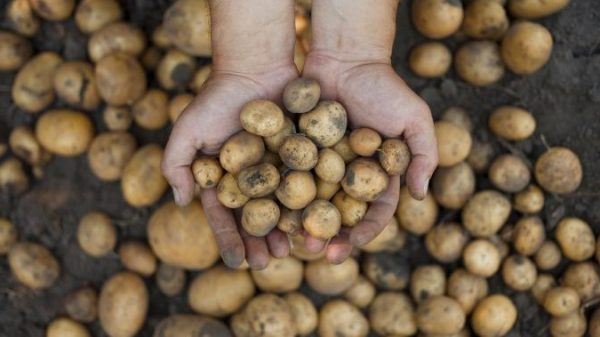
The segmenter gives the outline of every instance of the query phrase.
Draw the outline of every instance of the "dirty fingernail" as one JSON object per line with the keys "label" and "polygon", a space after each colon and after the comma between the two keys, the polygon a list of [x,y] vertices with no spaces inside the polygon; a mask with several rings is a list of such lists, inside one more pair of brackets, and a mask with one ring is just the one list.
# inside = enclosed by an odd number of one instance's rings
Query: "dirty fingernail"
{"label": "dirty fingernail", "polygon": [[221,256],[226,266],[230,268],[236,268],[240,266],[242,264],[243,260],[235,251],[236,250],[230,249],[232,250],[225,250],[221,252]]}

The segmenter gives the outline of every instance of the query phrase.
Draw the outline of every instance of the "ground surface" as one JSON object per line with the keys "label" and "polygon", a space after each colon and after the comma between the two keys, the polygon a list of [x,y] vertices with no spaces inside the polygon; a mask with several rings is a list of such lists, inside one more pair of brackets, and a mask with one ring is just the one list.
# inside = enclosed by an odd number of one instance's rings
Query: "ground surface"
{"label": "ground surface", "polygon": [[[423,38],[416,34],[408,22],[407,1],[402,5],[399,15],[394,64],[399,73],[427,100],[437,117],[448,106],[457,105],[466,108],[476,123],[478,137],[492,139],[484,127],[489,111],[500,104],[518,104],[533,112],[538,122],[538,129],[533,140],[515,145],[512,150],[521,151],[533,160],[545,149],[544,140],[549,145],[565,145],[578,153],[584,165],[584,180],[580,189],[567,197],[549,197],[543,215],[550,231],[562,215],[575,215],[586,219],[600,233],[600,120],[600,2],[593,0],[575,0],[568,8],[558,15],[542,20],[554,35],[555,45],[552,58],[548,65],[535,75],[524,78],[508,75],[497,85],[483,89],[473,88],[458,80],[453,73],[440,80],[422,80],[410,74],[405,63],[408,49]],[[63,274],[57,285],[46,292],[32,292],[17,284],[9,275],[6,259],[0,259],[0,337],[43,337],[46,323],[62,312],[61,304],[66,294],[84,285],[100,286],[105,279],[121,268],[116,254],[100,259],[93,259],[83,254],[77,246],[74,235],[77,223],[82,214],[95,209],[107,212],[119,225],[121,238],[144,237],[146,220],[153,209],[139,210],[127,207],[122,198],[118,183],[110,184],[101,183],[90,174],[85,157],[71,159],[56,158],[48,165],[45,178],[35,183],[22,197],[14,198],[6,194],[0,195],[0,216],[10,218],[16,224],[21,238],[40,242],[51,249],[62,262]],[[42,34],[33,40],[36,50],[57,50],[67,58],[74,59],[84,56],[86,39],[70,21],[64,24],[44,24]],[[513,294],[519,309],[519,322],[509,336],[547,336],[547,318],[527,294]],[[10,85],[13,74],[0,74],[0,141],[6,141],[11,128],[23,124],[33,125],[34,118],[20,111],[10,102]],[[164,0],[124,0],[130,20],[149,30],[160,20],[160,14],[170,1]],[[139,336],[152,336],[152,326],[169,313],[188,311],[184,295],[169,300],[153,287],[151,291],[151,311],[145,327]],[[412,266],[430,261],[419,240],[413,238],[397,259],[407,258]],[[134,128],[133,132],[141,143],[165,141],[168,130],[150,134]],[[506,291],[500,280],[493,278],[490,289]],[[97,323],[92,326],[94,336],[105,336]],[[95,113],[93,118],[101,125],[99,114]],[[509,150],[497,143],[499,152]],[[0,7],[2,14],[6,2],[2,0]],[[451,46],[457,42],[447,41]]]}

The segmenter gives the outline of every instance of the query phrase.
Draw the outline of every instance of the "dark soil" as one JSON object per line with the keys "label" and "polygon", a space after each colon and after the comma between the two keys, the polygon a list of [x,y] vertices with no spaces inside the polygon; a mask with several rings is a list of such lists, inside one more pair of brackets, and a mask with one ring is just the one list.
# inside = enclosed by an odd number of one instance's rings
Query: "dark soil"
{"label": "dark soil", "polygon": [[[520,77],[509,74],[498,84],[487,88],[474,88],[457,79],[454,73],[438,80],[423,80],[411,74],[405,62],[409,48],[425,39],[413,31],[408,18],[408,1],[404,1],[399,13],[394,65],[401,76],[426,99],[436,117],[447,107],[455,105],[466,108],[477,126],[476,137],[492,141],[499,152],[517,151],[533,161],[548,146],[562,145],[571,148],[580,156],[584,169],[584,182],[576,192],[566,196],[548,196],[542,216],[550,232],[563,215],[579,216],[591,223],[596,233],[600,233],[600,161],[600,2],[591,0],[577,0],[562,12],[540,21],[552,32],[555,43],[552,59],[540,72],[528,77]],[[0,193],[0,217],[7,217],[17,225],[20,238],[42,243],[60,259],[63,268],[60,281],[51,289],[41,292],[30,291],[11,278],[5,258],[0,258],[0,337],[43,337],[47,322],[63,313],[62,302],[71,291],[87,285],[99,288],[105,279],[122,268],[116,254],[99,259],[90,258],[77,247],[75,232],[79,217],[88,211],[101,210],[110,215],[119,226],[120,239],[145,237],[145,223],[153,209],[135,209],[127,206],[122,197],[118,183],[104,184],[92,175],[84,156],[70,159],[56,157],[48,165],[43,179],[34,181],[28,192],[18,197],[5,193]],[[513,103],[534,112],[539,127],[532,139],[514,144],[500,144],[486,129],[487,116],[495,106]],[[41,33],[32,40],[37,51],[52,50],[62,53],[66,59],[85,58],[87,38],[70,21],[63,23],[44,23]],[[519,321],[509,336],[548,336],[547,325],[548,319],[529,294],[508,291],[497,276],[490,281],[490,290],[510,294],[519,308]],[[0,141],[6,142],[11,129],[21,124],[33,125],[36,117],[22,112],[11,103],[10,88],[14,74],[0,73]],[[161,318],[172,313],[190,312],[184,294],[170,299],[161,294],[153,284],[152,279],[148,279],[151,295],[151,308],[146,325],[139,336],[151,336],[153,328]],[[149,31],[160,21],[161,15],[170,2],[166,0],[123,0],[130,20]],[[420,239],[410,238],[406,248],[398,256],[398,261],[407,259],[411,266],[431,262]],[[132,132],[141,144],[152,142],[165,143],[169,130],[148,133],[134,127]],[[91,327],[94,336],[106,336],[96,322]],[[100,132],[105,130],[98,111],[93,116]],[[303,289],[321,303],[325,299]],[[442,215],[449,220],[458,215],[450,213]],[[488,184],[483,177],[478,183],[482,188]],[[0,9],[3,14],[7,1],[1,1]],[[458,42],[449,40],[447,45],[456,46]],[[559,267],[554,273],[559,274],[563,268]]]}

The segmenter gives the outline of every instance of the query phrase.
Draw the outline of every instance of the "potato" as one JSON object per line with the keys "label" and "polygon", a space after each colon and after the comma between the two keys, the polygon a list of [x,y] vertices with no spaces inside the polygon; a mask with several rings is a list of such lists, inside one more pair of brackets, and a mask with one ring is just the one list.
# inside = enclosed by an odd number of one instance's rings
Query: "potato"
{"label": "potato", "polygon": [[580,305],[580,299],[578,293],[574,289],[566,287],[557,287],[548,291],[546,294],[543,305],[545,310],[553,316],[558,317],[565,316],[579,309]]}
{"label": "potato", "polygon": [[504,65],[500,53],[500,49],[496,43],[492,41],[471,41],[464,44],[456,51],[454,59],[454,66],[458,76],[468,83],[474,86],[486,86],[497,82],[504,76]]}
{"label": "potato", "polygon": [[536,128],[536,122],[532,114],[526,110],[515,106],[501,106],[493,111],[490,115],[488,123],[489,127],[492,131],[496,135],[507,140],[516,141],[527,139],[533,134]]}
{"label": "potato", "polygon": [[28,37],[35,35],[38,31],[40,26],[40,22],[33,12],[33,10],[29,0],[11,0],[6,9],[6,16],[9,26],[22,35]]}
{"label": "potato", "polygon": [[581,337],[585,335],[587,328],[587,324],[585,316],[582,312],[575,311],[565,316],[559,317],[553,317],[550,322],[550,330],[551,336],[556,337]]}
{"label": "potato", "polygon": [[536,179],[540,186],[548,192],[558,194],[565,194],[573,192],[578,188],[582,180],[582,167],[579,159],[576,154],[569,149],[562,147],[552,147],[542,154],[536,161],[534,171]]}
{"label": "potato", "polygon": [[441,77],[445,75],[449,69],[452,63],[452,55],[449,49],[442,43],[434,41],[422,43],[414,47],[410,52],[408,61],[408,65],[412,72],[421,77],[430,78]]}
{"label": "potato", "polygon": [[283,174],[279,187],[276,189],[275,194],[278,200],[286,207],[293,210],[298,210],[306,207],[316,198],[317,190],[312,174],[308,172],[298,171],[289,171]]}
{"label": "potato", "polygon": [[112,23],[121,19],[124,14],[118,1],[114,0],[82,0],[77,7],[74,17],[77,26],[81,32],[88,34],[93,33]]}
{"label": "potato", "polygon": [[163,20],[165,33],[169,40],[179,49],[191,55],[196,56],[208,57],[212,55],[211,44],[211,21],[208,0],[178,0],[165,12]]}
{"label": "potato", "polygon": [[53,82],[57,94],[62,100],[75,107],[87,110],[95,110],[100,103],[100,99],[96,84],[94,69],[91,64],[81,61],[69,61],[63,63],[56,69]]}
{"label": "potato", "polygon": [[509,200],[504,196],[498,192],[491,190],[484,190],[476,193],[466,203],[462,210],[462,218],[464,227],[473,235],[477,237],[489,237],[497,233],[507,220],[511,211],[511,206]]}
{"label": "potato", "polygon": [[45,158],[47,154],[36,138],[33,131],[28,126],[19,126],[11,130],[9,141],[9,145],[13,154],[25,161],[30,165],[35,166],[43,165],[45,162]]}
{"label": "potato", "polygon": [[208,63],[198,68],[194,75],[189,84],[189,89],[191,89],[194,93],[198,94],[209,77],[212,71],[212,64]]}
{"label": "potato", "polygon": [[349,145],[353,152],[360,156],[369,157],[375,154],[382,142],[381,136],[374,130],[367,128],[359,128],[352,131],[349,136]]}
{"label": "potato", "polygon": [[596,243],[594,234],[590,226],[584,221],[578,218],[572,217],[568,217],[561,220],[555,230],[555,238],[565,256],[571,260],[579,262],[586,260],[594,256]]}
{"label": "potato", "polygon": [[133,104],[132,109],[133,120],[141,127],[147,130],[157,130],[162,128],[167,125],[169,121],[168,108],[168,104],[169,98],[166,92],[158,89],[149,89],[140,99]]}
{"label": "potato", "polygon": [[452,123],[470,132],[474,131],[473,130],[473,123],[470,118],[466,110],[460,107],[452,106],[445,110],[439,120],[447,121]]}
{"label": "potato", "polygon": [[465,248],[463,252],[463,264],[468,271],[476,275],[484,277],[490,277],[498,271],[501,261],[501,257],[499,252],[495,245],[488,240],[482,239],[478,239],[470,242]]}
{"label": "potato", "polygon": [[461,306],[466,315],[470,314],[478,302],[488,294],[488,285],[485,278],[471,273],[463,269],[457,269],[449,276],[447,283],[447,295],[457,301]]}
{"label": "potato", "polygon": [[142,54],[146,47],[146,39],[142,30],[128,23],[122,22],[115,22],[109,24],[93,33],[90,38],[88,44],[88,53],[92,61],[96,63],[106,56],[116,52],[121,52],[129,55],[133,57],[138,57]]}
{"label": "potato", "polygon": [[202,188],[206,189],[210,188],[214,188],[219,183],[221,178],[223,175],[223,170],[220,165],[217,159],[207,157],[203,157],[198,159],[194,160],[192,167],[192,171],[195,180],[198,185]]}
{"label": "potato", "polygon": [[518,18],[523,18],[534,19],[550,15],[560,11],[569,4],[570,0],[553,0],[549,1],[531,0],[509,0],[508,7],[512,15]]}
{"label": "potato", "polygon": [[28,287],[35,290],[41,290],[53,286],[60,276],[61,269],[59,263],[49,250],[40,244],[29,242],[21,242],[13,245],[8,254],[8,262],[12,274],[19,282]]}
{"label": "potato", "polygon": [[384,251],[391,252],[395,252],[401,249],[405,245],[407,233],[399,228],[399,224],[396,218],[392,218],[388,224],[384,228],[375,238],[366,244],[361,246],[360,249],[366,252],[379,252]]}
{"label": "potato", "polygon": [[307,262],[305,269],[305,280],[310,287],[317,292],[324,295],[339,295],[351,288],[357,279],[359,274],[359,268],[358,263],[351,257],[341,263],[336,265],[330,263],[324,259]]}
{"label": "potato", "polygon": [[308,138],[299,134],[293,134],[286,137],[280,147],[278,152],[284,164],[289,168],[293,170],[306,171],[313,169],[317,165],[319,157],[317,146]]}
{"label": "potato", "polygon": [[444,121],[439,121],[435,123],[435,132],[438,143],[439,162],[439,166],[446,167],[455,165],[466,159],[471,149],[472,140],[468,131],[450,122]]}
{"label": "potato", "polygon": [[296,39],[294,47],[294,51],[293,60],[297,70],[300,74],[302,72],[306,60],[307,52],[307,48],[304,47],[303,43],[302,38],[298,37],[296,37]]}
{"label": "potato", "polygon": [[365,276],[359,275],[355,282],[343,295],[346,300],[354,305],[359,308],[363,309],[370,305],[375,297],[376,293],[375,286]]}
{"label": "potato", "polygon": [[169,119],[174,124],[178,118],[181,114],[190,104],[193,101],[194,97],[192,94],[186,93],[182,93],[184,94],[179,94],[171,98],[168,104],[167,108]]}
{"label": "potato", "polygon": [[327,182],[332,183],[337,183],[341,181],[344,176],[345,170],[345,163],[342,157],[338,153],[331,149],[327,148],[319,151],[319,157],[316,166],[314,167],[316,175],[321,179]]}
{"label": "potato", "polygon": [[264,197],[274,192],[280,184],[280,176],[276,167],[271,164],[260,164],[243,169],[238,175],[237,180],[238,186],[241,192],[248,197],[253,198],[257,198]]}
{"label": "potato", "polygon": [[163,51],[156,46],[152,45],[147,48],[143,53],[140,60],[143,67],[148,71],[156,71],[157,68],[164,55]]}
{"label": "potato", "polygon": [[68,316],[76,321],[83,323],[93,323],[97,318],[97,309],[98,295],[96,289],[89,287],[84,287],[73,292],[66,297],[64,304],[64,310]]}
{"label": "potato", "polygon": [[297,290],[302,282],[303,279],[304,269],[303,263],[299,260],[293,257],[287,257],[283,258],[271,258],[266,268],[259,270],[251,270],[251,274],[255,284],[260,289],[265,292],[281,293],[285,293]]}
{"label": "potato", "polygon": [[471,326],[474,332],[479,336],[485,337],[502,336],[509,332],[517,318],[517,310],[515,306],[507,296],[498,294],[494,294],[487,297],[480,301],[475,308],[471,317]]}
{"label": "potato", "polygon": [[514,209],[522,213],[527,214],[533,214],[537,213],[541,211],[544,205],[544,195],[541,189],[534,185],[529,185],[523,190],[515,195],[513,199],[513,205]]}
{"label": "potato", "polygon": [[438,261],[445,263],[450,263],[458,260],[461,256],[464,247],[468,241],[468,237],[464,229],[459,224],[450,222],[448,223],[442,223],[434,227],[426,233],[425,244],[428,253]]}
{"label": "potato", "polygon": [[389,181],[389,177],[379,164],[372,159],[362,158],[358,158],[353,161],[347,166],[345,175],[341,182],[342,187],[347,194],[358,200],[368,202],[378,199],[385,191],[388,187]]}
{"label": "potato", "polygon": [[319,318],[318,335],[321,337],[336,337],[340,336],[349,337],[366,337],[369,331],[369,323],[360,310],[351,304],[343,300],[332,300],[324,304],[320,311]]}
{"label": "potato", "polygon": [[301,217],[302,213],[300,210],[291,210],[282,206],[280,212],[280,217],[277,226],[277,228],[283,232],[291,235],[295,235],[299,234],[302,228],[302,221]]}
{"label": "potato", "polygon": [[175,314],[166,318],[159,322],[154,331],[153,337],[181,337],[192,336],[215,337],[232,337],[231,333],[225,324],[217,320],[208,317],[185,314]]}
{"label": "potato", "polygon": [[229,208],[239,208],[245,205],[250,199],[242,193],[238,187],[237,180],[234,175],[230,173],[226,173],[220,180],[217,186],[217,198],[222,205]]}
{"label": "potato", "polygon": [[345,135],[331,148],[335,151],[344,159],[345,163],[349,163],[357,157],[357,154],[353,152],[353,151],[350,146],[349,140],[349,136]]}
{"label": "potato", "polygon": [[580,296],[582,302],[585,302],[600,295],[600,272],[598,269],[598,265],[592,262],[582,262],[578,263],[574,263],[570,264],[562,276],[561,286],[571,287],[576,290]]}
{"label": "potato", "polygon": [[117,241],[117,231],[112,221],[105,213],[99,212],[90,212],[83,216],[80,220],[77,231],[77,238],[80,248],[87,254],[93,257],[100,257],[104,256],[113,250]]}
{"label": "potato", "polygon": [[246,306],[243,310],[235,314],[231,320],[231,327],[235,336],[254,337],[292,337],[296,335],[296,330],[291,310],[287,302],[280,297],[272,294],[262,294],[253,298]]}
{"label": "potato", "polygon": [[502,277],[505,285],[513,289],[519,291],[525,291],[530,289],[534,286],[537,275],[536,265],[528,258],[517,254],[509,256],[505,259],[502,268]]}
{"label": "potato", "polygon": [[0,163],[0,191],[8,191],[13,193],[17,195],[22,193],[26,191],[29,186],[29,182],[28,177],[24,171],[23,166],[20,161],[14,158],[9,158]]}
{"label": "potato", "polygon": [[402,293],[390,292],[381,292],[374,300],[369,309],[369,320],[371,328],[381,336],[389,336],[393,335],[406,336],[414,335],[417,331],[417,326],[415,310],[409,297]]}
{"label": "potato", "polygon": [[165,263],[160,263],[156,271],[155,276],[155,281],[160,291],[164,294],[168,296],[176,296],[182,292],[186,284],[186,276],[185,271],[181,268],[176,267]]}
{"label": "potato", "polygon": [[527,256],[535,255],[544,243],[545,237],[545,228],[541,219],[536,216],[530,216],[519,219],[515,226],[513,236],[513,244],[516,251],[520,254]]}
{"label": "potato", "polygon": [[491,163],[488,173],[490,181],[500,190],[511,193],[518,192],[526,188],[531,179],[531,175],[526,163],[521,158],[516,155],[510,154],[505,154],[498,157]]}
{"label": "potato", "polygon": [[30,42],[24,38],[14,33],[4,31],[0,31],[0,71],[13,71],[17,70],[27,62],[32,55],[32,47]]}
{"label": "potato", "polygon": [[142,326],[146,318],[149,302],[149,295],[143,280],[135,274],[130,272],[121,272],[114,275],[105,282],[100,293],[98,305],[99,319],[103,330],[109,335],[113,337],[131,337],[135,336]]}
{"label": "potato", "polygon": [[411,154],[407,144],[399,139],[388,139],[384,141],[378,154],[379,163],[388,175],[394,176],[395,175],[403,175],[408,167],[411,159]]}
{"label": "potato", "polygon": [[50,323],[46,329],[46,337],[91,337],[91,335],[85,326],[71,319],[67,318],[57,318]]}
{"label": "potato", "polygon": [[438,207],[431,193],[427,193],[424,199],[420,201],[412,198],[407,188],[401,188],[398,206],[395,215],[402,228],[415,235],[422,235],[428,232],[434,225],[438,214]]}
{"label": "potato", "polygon": [[236,270],[221,266],[217,266],[206,271],[198,276],[191,282],[188,292],[188,301],[191,308],[196,312],[216,317],[224,317],[239,311],[242,306],[254,296],[255,292],[255,286],[247,270]]}
{"label": "potato", "polygon": [[96,67],[95,71],[97,88],[100,95],[108,104],[117,106],[124,105],[129,105],[141,98],[144,94],[146,90],[146,76],[143,68],[137,60],[132,56],[123,52],[114,52],[106,56],[96,63]]}
{"label": "potato", "polygon": [[325,256],[326,250],[324,249],[316,253],[308,251],[305,244],[306,238],[304,235],[287,235],[290,243],[290,255],[300,259],[304,261],[313,261],[321,259]]}
{"label": "potato", "polygon": [[531,293],[536,300],[539,305],[543,305],[547,292],[555,287],[556,287],[556,281],[552,275],[548,274],[540,274],[531,290]]}
{"label": "potato", "polygon": [[11,247],[17,242],[17,232],[15,226],[8,219],[0,218],[0,256],[5,255],[9,252]]}
{"label": "potato", "polygon": [[495,152],[493,147],[490,143],[481,141],[474,139],[472,143],[471,150],[468,157],[467,157],[466,161],[473,169],[477,173],[481,173],[486,172],[493,157]]}
{"label": "potato", "polygon": [[362,270],[367,277],[380,288],[388,290],[399,290],[403,289],[408,285],[410,276],[410,269],[408,263],[405,259],[400,259],[395,255],[388,253],[381,252],[379,253],[373,253],[365,256],[362,263]]}
{"label": "potato", "polygon": [[120,107],[110,106],[106,106],[103,112],[103,120],[108,129],[112,131],[124,131],[130,128],[133,119],[129,108],[124,106]]}
{"label": "potato", "polygon": [[469,36],[476,39],[484,39],[497,40],[501,39],[509,28],[509,22],[504,8],[502,4],[497,2],[485,0],[477,0],[472,2],[466,7],[462,27],[463,32]]}
{"label": "potato", "polygon": [[337,235],[341,227],[342,219],[340,212],[331,202],[324,200],[314,200],[305,208],[302,214],[302,223],[304,230],[314,237],[323,240],[327,240]]}
{"label": "potato", "polygon": [[446,276],[444,270],[438,265],[421,265],[414,269],[411,275],[409,287],[411,296],[415,303],[420,303],[433,296],[440,296],[445,294],[446,290]]}
{"label": "potato", "polygon": [[339,212],[340,212],[342,225],[348,226],[352,227],[359,223],[365,215],[369,205],[365,202],[354,199],[343,191],[340,191],[333,197],[332,202]]}
{"label": "potato", "polygon": [[168,186],[160,167],[163,155],[163,149],[159,146],[155,144],[149,144],[136,151],[124,168],[121,180],[121,189],[126,202],[130,205],[136,207],[146,207],[152,205],[158,201],[164,193]]}
{"label": "potato", "polygon": [[333,101],[322,101],[310,112],[302,114],[299,119],[299,130],[303,133],[320,147],[329,147],[333,146],[341,140],[347,128],[347,114],[345,109],[340,103]]}
{"label": "potato", "polygon": [[460,27],[463,17],[463,12],[462,3],[458,1],[432,0],[417,0],[413,2],[411,10],[411,17],[416,29],[425,36],[432,39],[439,39],[447,37],[455,33]]}
{"label": "potato", "polygon": [[285,88],[283,94],[283,103],[287,110],[293,113],[306,113],[313,109],[319,101],[321,90],[318,82],[314,80],[305,78],[298,78],[288,83]]}
{"label": "potato", "polygon": [[475,174],[469,165],[464,162],[461,162],[453,166],[447,167],[441,167],[437,169],[433,177],[432,184],[432,193],[437,203],[446,208],[453,209],[460,209],[475,192]]}
{"label": "potato", "polygon": [[20,108],[29,113],[37,113],[48,107],[53,101],[55,96],[53,88],[53,78],[58,67],[63,61],[59,55],[53,52],[43,52],[38,54],[23,65],[15,77],[12,88],[12,98],[15,104]]}
{"label": "potato", "polygon": [[261,138],[246,131],[241,131],[230,137],[223,145],[220,152],[219,159],[222,167],[228,172],[235,174],[239,173],[243,169],[256,164],[262,159],[265,151],[264,144]]}
{"label": "potato", "polygon": [[522,21],[512,25],[502,40],[501,49],[502,60],[511,71],[519,75],[528,75],[536,72],[544,66],[550,58],[553,46],[552,34],[543,26],[537,23]]}
{"label": "potato", "polygon": [[318,313],[313,303],[304,295],[298,292],[293,292],[285,295],[284,298],[290,308],[295,327],[298,335],[303,336],[308,335],[316,329],[318,322]]}
{"label": "potato", "polygon": [[151,37],[152,43],[156,46],[161,49],[168,49],[173,47],[173,43],[166,31],[165,26],[166,25],[162,24],[162,23],[155,27],[155,28],[151,35]]}
{"label": "potato", "polygon": [[159,63],[156,70],[156,74],[158,81],[163,89],[167,90],[182,89],[186,87],[191,80],[196,69],[196,60],[191,56],[177,49],[170,49],[163,57]]}
{"label": "potato", "polygon": [[340,190],[341,186],[341,184],[337,183],[329,183],[324,181],[320,179],[317,179],[316,184],[317,191],[316,198],[319,199],[328,200],[332,199],[335,194]]}
{"label": "potato", "polygon": [[125,167],[135,152],[137,147],[136,140],[131,134],[124,132],[107,132],[98,135],[91,143],[88,153],[88,162],[92,171],[96,177],[104,181],[115,181],[121,178]]}
{"label": "potato", "polygon": [[545,241],[543,243],[535,254],[534,259],[537,266],[540,270],[550,270],[558,266],[561,261],[562,257],[561,251],[558,245],[553,241]]}
{"label": "potato", "polygon": [[38,16],[49,21],[59,21],[64,20],[70,17],[73,10],[75,6],[75,0],[29,0],[32,8]]}
{"label": "potato", "polygon": [[66,109],[57,109],[46,112],[37,122],[36,127],[36,136],[42,146],[48,151],[61,156],[75,156],[81,154],[87,150],[92,140],[94,131],[92,123],[86,115],[77,111]]}
{"label": "potato", "polygon": [[264,137],[264,141],[269,151],[273,152],[278,153],[279,150],[285,139],[292,134],[296,133],[296,128],[294,123],[289,117],[284,117],[283,125],[279,131],[273,135],[266,137]]}
{"label": "potato", "polygon": [[592,314],[590,318],[589,324],[589,328],[588,332],[590,337],[599,337],[600,335],[600,309],[596,309]]}
{"label": "potato", "polygon": [[276,227],[280,216],[280,209],[276,202],[270,199],[264,198],[262,199],[254,199],[249,201],[243,206],[241,222],[242,227],[251,235],[259,237],[266,236],[272,229]]}
{"label": "potato", "polygon": [[145,243],[137,241],[128,241],[121,244],[118,251],[122,265],[129,270],[146,277],[153,275],[155,273],[157,266],[156,258],[150,248]]}
{"label": "potato", "polygon": [[445,296],[432,296],[419,304],[417,310],[417,325],[420,331],[429,334],[452,334],[457,333],[464,327],[466,318],[463,310],[460,304],[452,298]]}

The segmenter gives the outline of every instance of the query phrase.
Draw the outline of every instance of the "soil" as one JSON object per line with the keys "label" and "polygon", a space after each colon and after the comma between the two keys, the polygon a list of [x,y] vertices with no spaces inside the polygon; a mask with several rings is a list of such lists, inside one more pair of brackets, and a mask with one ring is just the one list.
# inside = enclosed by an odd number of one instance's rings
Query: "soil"
{"label": "soil", "polygon": [[[542,216],[550,233],[561,216],[570,215],[586,219],[600,234],[600,207],[595,207],[600,201],[600,100],[600,1],[573,1],[563,12],[539,21],[551,30],[555,44],[551,60],[542,70],[532,76],[520,77],[508,73],[500,83],[487,88],[475,88],[460,81],[453,72],[441,79],[426,80],[415,77],[406,67],[408,49],[425,39],[415,32],[408,19],[408,1],[404,1],[399,11],[397,36],[393,59],[396,70],[429,104],[436,118],[445,108],[455,105],[466,108],[475,123],[477,138],[493,142],[498,152],[518,152],[533,161],[548,146],[562,145],[571,148],[580,156],[584,169],[584,180],[578,191],[566,196],[548,196]],[[87,285],[99,288],[105,279],[122,268],[115,253],[100,259],[89,258],[77,246],[75,235],[78,219],[89,210],[101,210],[110,215],[119,226],[120,239],[145,237],[145,223],[154,208],[138,209],[127,206],[122,197],[118,183],[102,183],[91,174],[85,155],[77,158],[54,158],[45,169],[43,180],[33,180],[30,189],[19,197],[5,192],[0,194],[0,217],[7,217],[17,225],[20,239],[43,243],[61,260],[62,276],[58,284],[46,291],[33,292],[20,285],[11,277],[5,258],[0,258],[0,337],[43,337],[46,324],[55,317],[64,313],[62,302],[71,291]],[[511,144],[498,142],[486,129],[487,114],[495,107],[504,104],[521,105],[534,114],[538,123],[536,134],[529,140]],[[55,50],[68,59],[86,58],[86,37],[77,30],[71,20],[64,23],[44,23],[41,32],[33,40],[36,51]],[[548,336],[548,318],[530,295],[507,290],[499,277],[490,280],[490,291],[509,293],[519,307],[519,321],[508,336]],[[14,74],[0,73],[0,141],[6,142],[11,129],[19,125],[33,125],[36,117],[19,110],[10,100],[10,87]],[[170,299],[158,291],[152,280],[147,279],[151,295],[151,309],[145,326],[139,336],[150,336],[159,320],[172,313],[190,312],[184,294]],[[129,20],[149,31],[160,22],[161,14],[171,1],[163,0],[123,0]],[[411,237],[405,249],[394,258],[414,266],[432,261],[419,238]],[[135,127],[131,130],[141,144],[152,142],[164,144],[169,131],[145,132]],[[92,115],[100,132],[106,129],[97,110]],[[90,326],[94,336],[105,336],[97,322]],[[321,304],[325,299],[304,288],[305,292]],[[477,184],[483,188],[490,184],[482,177]],[[446,219],[457,218],[457,213],[441,214]],[[447,39],[446,44],[454,48],[459,42]],[[565,267],[564,263],[552,272],[559,275]],[[0,9],[3,14],[7,1],[1,1]],[[0,28],[7,28],[3,17]],[[168,194],[162,201],[172,198]]]}

